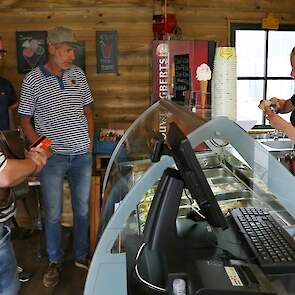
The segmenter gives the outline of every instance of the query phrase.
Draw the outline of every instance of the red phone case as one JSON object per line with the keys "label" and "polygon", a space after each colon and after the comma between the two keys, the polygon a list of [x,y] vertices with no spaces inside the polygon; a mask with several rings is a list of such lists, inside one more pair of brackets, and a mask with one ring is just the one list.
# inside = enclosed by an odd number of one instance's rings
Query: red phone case
{"label": "red phone case", "polygon": [[46,150],[50,147],[49,146],[54,142],[45,136],[43,135],[41,135],[35,142],[31,144],[29,148],[36,147],[40,147],[44,149],[45,150]]}

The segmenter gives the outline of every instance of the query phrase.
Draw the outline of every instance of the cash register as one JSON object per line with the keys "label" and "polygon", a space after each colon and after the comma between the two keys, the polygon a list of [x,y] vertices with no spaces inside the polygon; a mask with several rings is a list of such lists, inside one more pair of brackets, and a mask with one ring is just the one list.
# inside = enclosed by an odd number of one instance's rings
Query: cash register
{"label": "cash register", "polygon": [[[225,218],[219,207],[200,165],[188,140],[176,124],[172,123],[167,138],[167,145],[159,141],[155,147],[155,151],[168,154],[173,157],[178,169],[167,168],[162,176],[153,200],[145,226],[143,239],[127,244],[127,258],[131,260],[128,273],[129,289],[128,294],[176,294],[173,290],[173,280],[183,279],[185,288],[183,294],[191,295],[200,294],[208,295],[229,294],[278,294],[277,286],[270,281],[265,274],[287,274],[295,272],[295,243],[285,231],[266,210],[259,208],[232,209],[229,219]],[[178,208],[180,203],[180,197],[184,189],[188,189],[192,198],[197,201],[200,211],[196,218],[184,219],[177,219]]]}

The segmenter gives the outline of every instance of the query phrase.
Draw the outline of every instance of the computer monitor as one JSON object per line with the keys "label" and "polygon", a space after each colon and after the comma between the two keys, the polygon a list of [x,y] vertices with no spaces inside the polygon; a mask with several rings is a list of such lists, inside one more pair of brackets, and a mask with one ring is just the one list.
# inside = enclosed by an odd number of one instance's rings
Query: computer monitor
{"label": "computer monitor", "polygon": [[167,137],[167,144],[171,149],[171,153],[182,178],[183,178],[185,185],[190,192],[192,198],[195,199],[199,206],[203,215],[205,216],[207,221],[210,225],[224,229],[227,229],[227,223],[223,214],[209,185],[201,167],[197,159],[189,141],[185,135],[177,125],[173,121],[170,125]]}

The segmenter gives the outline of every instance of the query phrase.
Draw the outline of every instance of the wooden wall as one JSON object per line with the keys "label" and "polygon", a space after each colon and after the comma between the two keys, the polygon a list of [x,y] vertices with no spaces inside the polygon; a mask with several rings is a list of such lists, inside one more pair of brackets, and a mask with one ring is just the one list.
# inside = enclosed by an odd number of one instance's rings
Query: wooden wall
{"label": "wooden wall", "polygon": [[[85,40],[86,46],[86,73],[95,101],[95,122],[97,127],[106,126],[115,122],[129,123],[136,119],[138,115],[148,107],[150,100],[151,63],[150,52],[150,45],[153,39],[152,26],[152,14],[161,12],[159,0],[38,0],[0,0],[0,34],[4,37],[8,53],[5,66],[1,71],[3,75],[12,81],[19,92],[23,75],[17,73],[16,64],[15,31],[32,30],[46,30],[58,25],[62,25],[72,28],[80,40]],[[168,12],[175,12],[177,16],[177,21],[183,32],[183,38],[189,40],[214,40],[221,46],[226,46],[228,42],[228,25],[230,21],[249,22],[259,23],[270,12],[283,23],[295,24],[295,11],[294,0],[172,0],[168,1]],[[118,30],[118,60],[119,70],[118,74],[96,74],[95,36],[95,32],[100,30]]]}

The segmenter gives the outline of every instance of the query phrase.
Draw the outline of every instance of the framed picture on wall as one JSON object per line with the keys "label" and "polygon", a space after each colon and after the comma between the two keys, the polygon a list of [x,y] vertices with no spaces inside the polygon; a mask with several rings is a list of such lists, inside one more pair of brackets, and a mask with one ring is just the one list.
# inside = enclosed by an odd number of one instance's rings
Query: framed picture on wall
{"label": "framed picture on wall", "polygon": [[17,61],[18,73],[26,73],[30,71],[41,64],[45,63],[47,56],[47,43],[46,45],[47,31],[16,31],[16,41]]}
{"label": "framed picture on wall", "polygon": [[97,66],[97,73],[117,73],[118,71],[117,58],[117,32],[115,31],[97,31],[96,34],[96,44]]}
{"label": "framed picture on wall", "polygon": [[80,67],[84,72],[86,71],[85,58],[85,41],[78,41],[76,44],[76,57],[72,64],[74,64]]}

